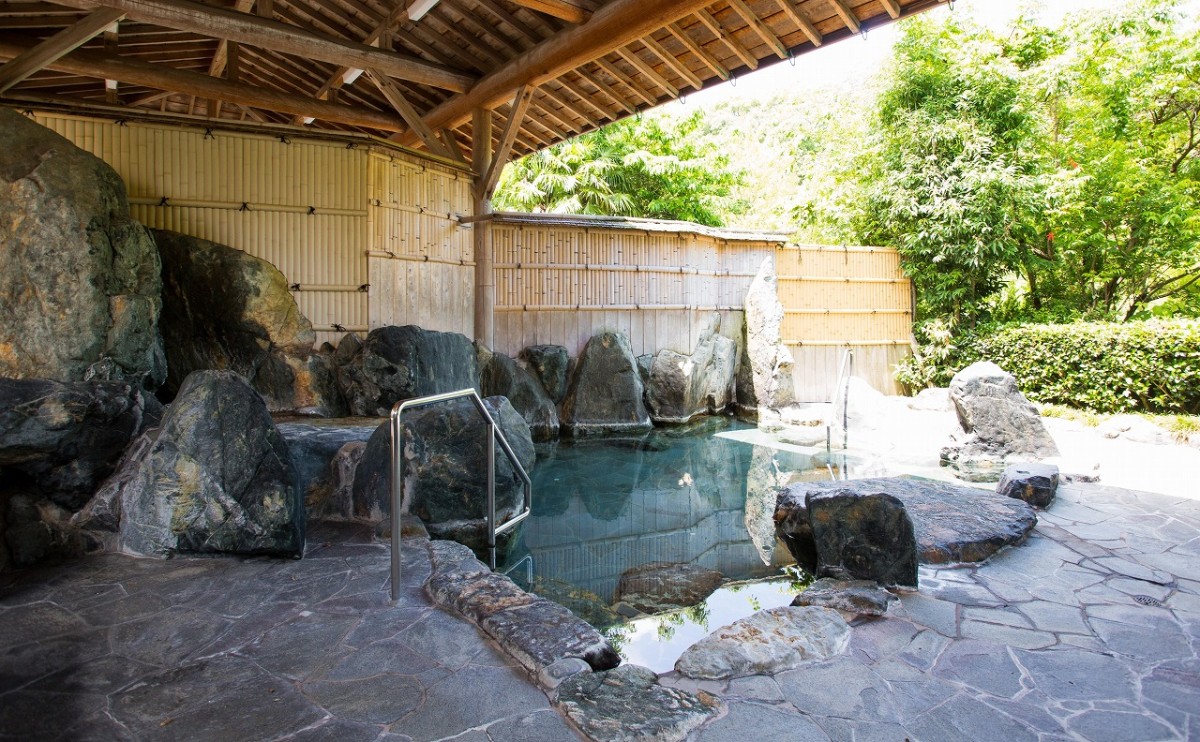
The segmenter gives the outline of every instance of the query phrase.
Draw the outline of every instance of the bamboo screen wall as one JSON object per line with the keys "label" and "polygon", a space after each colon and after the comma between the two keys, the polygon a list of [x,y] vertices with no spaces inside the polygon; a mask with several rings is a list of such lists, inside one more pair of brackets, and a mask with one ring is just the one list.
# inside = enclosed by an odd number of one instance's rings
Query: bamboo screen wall
{"label": "bamboo screen wall", "polygon": [[803,401],[829,401],[846,348],[854,349],[854,373],[882,392],[895,394],[901,391],[892,376],[893,366],[911,353],[912,298],[910,280],[901,272],[898,252],[888,248],[789,246],[776,252],[778,294],[786,312],[781,335],[793,354],[797,398]]}
{"label": "bamboo screen wall", "polygon": [[465,172],[385,151],[372,151],[369,164],[370,190],[370,327],[414,324],[428,329],[455,332],[474,337],[474,250],[472,232],[452,217],[471,212],[471,176]]}
{"label": "bamboo screen wall", "polygon": [[[109,163],[126,182],[133,216],[148,226],[173,230],[238,248],[274,264],[298,290],[294,292],[300,308],[318,332],[317,342],[336,342],[347,330],[362,332],[382,324],[412,322],[436,329],[451,329],[471,335],[472,269],[458,263],[470,254],[470,231],[449,221],[449,213],[469,211],[469,175],[400,150],[373,144],[323,140],[133,122],[126,124],[84,117],[38,113],[34,119]],[[453,259],[454,267],[437,261]]]}
{"label": "bamboo screen wall", "polygon": [[512,356],[528,345],[547,343],[563,345],[576,356],[590,337],[608,329],[627,333],[635,356],[667,349],[690,354],[702,329],[716,311],[722,315],[721,333],[740,339],[744,293],[763,260],[771,256],[783,237],[645,220],[503,214],[493,220],[496,287],[495,350]]}

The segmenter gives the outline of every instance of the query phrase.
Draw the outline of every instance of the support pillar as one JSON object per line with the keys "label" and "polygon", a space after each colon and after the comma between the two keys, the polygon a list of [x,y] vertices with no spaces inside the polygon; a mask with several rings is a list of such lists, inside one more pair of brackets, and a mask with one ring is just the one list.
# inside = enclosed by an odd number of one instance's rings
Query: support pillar
{"label": "support pillar", "polygon": [[[474,320],[474,340],[490,350],[494,347],[495,278],[493,264],[492,222],[488,219],[473,222],[475,274]],[[475,173],[473,192],[473,216],[478,217],[492,214],[491,193],[485,181],[493,158],[492,143],[492,120],[491,111],[480,108],[474,111],[472,127],[472,168]]]}

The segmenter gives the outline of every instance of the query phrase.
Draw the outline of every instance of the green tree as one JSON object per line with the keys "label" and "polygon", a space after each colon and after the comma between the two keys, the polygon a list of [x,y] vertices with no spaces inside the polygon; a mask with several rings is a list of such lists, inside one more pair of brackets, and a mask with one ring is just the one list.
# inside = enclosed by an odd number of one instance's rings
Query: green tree
{"label": "green tree", "polygon": [[1070,54],[1052,60],[1041,69],[1052,128],[1045,145],[1056,166],[1052,215],[1056,263],[1053,277],[1063,301],[1093,316],[1127,320],[1170,297],[1189,297],[1200,276],[1200,32],[1182,30],[1172,2],[1146,2],[1124,13],[1104,16],[1078,26],[1070,36]]}
{"label": "green tree", "polygon": [[701,123],[700,113],[673,125],[666,125],[659,118],[647,116],[628,118],[525,157],[506,167],[494,198],[495,207],[503,210],[614,215],[686,220],[719,227],[730,208],[730,193],[741,177],[712,146],[699,143],[692,136]]}

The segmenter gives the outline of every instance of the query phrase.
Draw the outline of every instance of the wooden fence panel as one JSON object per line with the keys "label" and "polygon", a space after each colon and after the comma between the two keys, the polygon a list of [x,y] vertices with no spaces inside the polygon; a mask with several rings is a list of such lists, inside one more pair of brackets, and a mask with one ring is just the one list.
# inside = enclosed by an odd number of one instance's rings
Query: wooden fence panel
{"label": "wooden fence panel", "polygon": [[785,309],[782,335],[793,355],[796,394],[800,401],[828,401],[832,397],[842,360],[848,348],[854,351],[854,375],[862,377],[883,393],[901,392],[893,377],[893,366],[911,353],[912,292],[910,282],[900,269],[899,254],[888,248],[788,246],[777,251],[778,294]]}

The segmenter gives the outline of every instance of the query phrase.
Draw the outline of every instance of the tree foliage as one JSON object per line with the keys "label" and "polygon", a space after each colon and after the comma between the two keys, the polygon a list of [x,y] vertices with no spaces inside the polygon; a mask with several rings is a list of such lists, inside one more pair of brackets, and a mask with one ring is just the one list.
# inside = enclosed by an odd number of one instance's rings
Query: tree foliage
{"label": "tree foliage", "polygon": [[668,124],[658,117],[643,116],[625,119],[527,156],[509,165],[504,171],[494,199],[496,208],[517,211],[615,215],[684,220],[720,227],[724,215],[734,208],[730,198],[731,189],[740,182],[741,174],[728,168],[728,159],[718,153],[714,147],[694,141],[693,134],[701,124],[700,113],[682,121]]}
{"label": "tree foliage", "polygon": [[906,23],[885,85],[865,128],[865,140],[849,146],[836,140],[824,142],[824,158],[831,174],[796,211],[808,228],[823,229],[832,239],[897,246],[917,289],[921,317],[946,319],[954,326],[970,326],[981,320],[1100,318],[1121,320],[1141,316],[1170,299],[1175,310],[1195,307],[1200,256],[1200,33],[1181,23],[1170,0],[1149,0],[1117,11],[1067,19],[1061,28],[1048,28],[1025,18],[1001,34],[973,26],[958,13],[942,21],[923,17]]}

